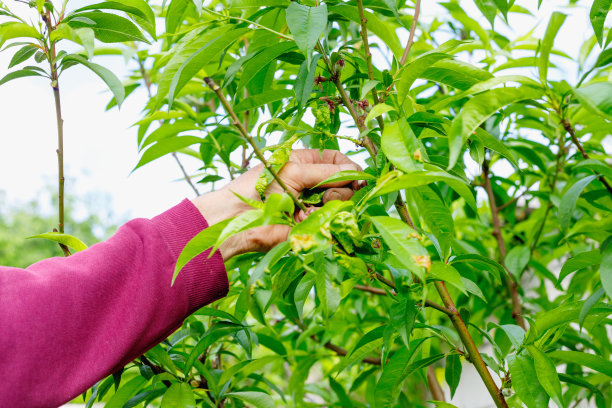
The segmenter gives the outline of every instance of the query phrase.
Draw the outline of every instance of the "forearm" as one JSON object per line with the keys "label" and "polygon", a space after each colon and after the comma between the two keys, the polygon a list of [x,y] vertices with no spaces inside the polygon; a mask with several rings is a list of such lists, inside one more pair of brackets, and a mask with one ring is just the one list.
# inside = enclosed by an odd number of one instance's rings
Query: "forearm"
{"label": "forearm", "polygon": [[170,284],[176,259],[184,246],[192,237],[207,226],[199,211],[187,200],[152,220],[137,219],[126,224],[109,240],[66,258],[55,258],[39,262],[26,269],[0,267],[0,365],[7,375],[0,385],[0,406],[56,406],[78,395],[98,380],[118,369],[162,340],[178,327],[188,314],[226,294],[228,289],[227,276],[219,253],[207,260],[208,253],[202,254],[185,267],[171,288]]}

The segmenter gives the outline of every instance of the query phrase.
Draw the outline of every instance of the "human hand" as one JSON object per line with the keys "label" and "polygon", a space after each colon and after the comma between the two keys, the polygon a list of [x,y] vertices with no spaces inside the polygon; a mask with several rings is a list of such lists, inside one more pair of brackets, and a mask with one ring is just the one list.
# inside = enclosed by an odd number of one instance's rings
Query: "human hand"
{"label": "human hand", "polygon": [[[360,166],[338,151],[332,150],[321,151],[312,149],[293,150],[290,158],[279,174],[280,177],[295,197],[299,197],[302,191],[315,186],[322,181],[341,171],[350,170],[361,170]],[[196,198],[193,202],[203,215],[209,224],[212,225],[237,215],[252,208],[237,197],[233,192],[245,197],[256,200],[260,200],[255,185],[263,168],[263,164],[259,164],[231,182],[223,188]],[[251,229],[243,232],[227,240],[219,249],[225,261],[238,254],[249,252],[266,251],[286,240],[291,228],[286,225],[270,225]],[[323,196],[323,203],[333,200],[348,200],[352,197],[354,190],[359,188],[359,182],[343,181],[322,185],[327,189]],[[275,181],[266,189],[266,196],[275,193],[285,193]],[[294,219],[299,222],[306,218],[308,214],[301,210],[297,210],[294,214]]]}

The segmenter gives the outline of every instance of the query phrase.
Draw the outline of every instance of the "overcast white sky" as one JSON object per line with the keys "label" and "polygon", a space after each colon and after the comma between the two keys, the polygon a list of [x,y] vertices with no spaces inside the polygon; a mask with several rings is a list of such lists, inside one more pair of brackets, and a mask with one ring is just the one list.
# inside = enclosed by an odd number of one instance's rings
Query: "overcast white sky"
{"label": "overcast white sky", "polygon": [[[66,186],[67,194],[78,195],[93,191],[109,194],[112,198],[112,207],[115,213],[133,217],[151,217],[165,210],[185,197],[193,197],[193,191],[183,182],[175,182],[182,175],[170,155],[147,165],[130,175],[130,171],[137,162],[136,129],[130,127],[140,116],[140,110],[146,99],[143,91],[137,92],[128,98],[120,110],[103,111],[110,95],[100,79],[84,68],[75,67],[67,71],[60,82],[65,124],[65,162],[67,179]],[[39,197],[44,187],[56,184],[57,173],[55,116],[52,93],[48,82],[41,78],[22,78],[0,86],[0,191],[5,191],[8,202],[21,202]],[[577,55],[578,47],[592,32],[585,9],[563,10],[570,14],[557,38],[556,45],[573,56]],[[565,4],[567,0],[559,1],[544,0],[538,19],[512,14],[510,24],[517,34],[524,34],[538,22],[546,22],[553,6]],[[97,62],[110,67],[116,72],[123,72],[124,66],[122,57],[95,58]],[[5,75],[10,57],[7,53],[0,53],[0,77]],[[463,1],[467,12],[474,17],[479,15],[471,0]],[[196,170],[199,163],[187,156],[184,160],[188,170]],[[429,19],[441,10],[428,10],[425,2],[423,20]],[[541,24],[536,32],[541,36],[546,25]],[[502,20],[498,17],[495,28],[502,28]],[[516,1],[520,4],[536,3],[531,1]],[[482,18],[485,28],[490,25]]]}

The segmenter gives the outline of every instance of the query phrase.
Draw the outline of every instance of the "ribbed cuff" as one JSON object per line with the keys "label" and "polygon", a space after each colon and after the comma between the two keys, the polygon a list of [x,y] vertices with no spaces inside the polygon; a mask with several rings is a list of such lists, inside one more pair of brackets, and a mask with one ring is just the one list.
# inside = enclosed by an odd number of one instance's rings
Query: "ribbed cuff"
{"label": "ribbed cuff", "polygon": [[[201,307],[225,296],[229,289],[227,274],[221,255],[218,251],[209,259],[210,249],[192,259],[181,271],[176,283],[182,282],[188,297],[190,313]],[[152,219],[153,223],[159,231],[168,246],[175,262],[187,243],[197,234],[208,227],[206,220],[190,200],[186,199],[179,204]]]}

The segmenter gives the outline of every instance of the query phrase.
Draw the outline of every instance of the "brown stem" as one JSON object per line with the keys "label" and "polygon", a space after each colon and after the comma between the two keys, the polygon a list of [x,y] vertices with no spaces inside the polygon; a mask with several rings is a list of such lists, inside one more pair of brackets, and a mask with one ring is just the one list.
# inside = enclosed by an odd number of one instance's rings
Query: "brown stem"
{"label": "brown stem", "polygon": [[461,318],[451,297],[443,281],[436,281],[434,284],[445,306],[450,312],[450,319],[466,349],[472,363],[479,374],[496,405],[499,408],[509,408],[502,393],[496,385],[465,324]]}
{"label": "brown stem", "polygon": [[434,400],[443,402],[447,401],[445,399],[444,393],[436,377],[435,372],[433,365],[429,365],[427,369],[427,379],[430,391]]}
{"label": "brown stem", "polygon": [[[500,255],[500,262],[503,266],[507,252],[501,231],[501,225],[499,217],[499,213],[492,188],[489,173],[489,164],[487,160],[484,160],[482,165],[483,169],[482,178],[483,176],[483,185],[487,194],[490,206],[493,225],[493,234],[496,238]],[[511,296],[512,306],[512,314],[514,319],[518,325],[527,330],[526,322],[522,316],[522,307],[520,297],[518,291],[518,284],[512,275],[508,272],[506,278],[506,285]]]}
{"label": "brown stem", "polygon": [[[571,124],[567,119],[563,119],[561,123],[566,131],[570,134],[572,141],[578,149],[582,155],[585,160],[590,158],[586,152],[578,139],[576,135],[575,130]],[[603,175],[598,175],[598,179],[605,187],[612,196],[612,187],[606,180]]]}
{"label": "brown stem", "polygon": [[416,0],[414,14],[410,30],[409,38],[403,54],[400,61],[400,66],[404,65],[410,52],[412,46],[414,42],[414,37],[419,16],[420,10],[421,0]]}
{"label": "brown stem", "polygon": [[306,212],[307,210],[303,203],[294,196],[284,182],[269,164],[253,138],[244,127],[229,103],[223,94],[221,88],[209,77],[205,77],[204,80],[207,85],[216,93],[224,108],[232,120],[232,124],[238,129],[241,134],[251,146],[259,160],[261,161],[264,166],[271,174],[284,191],[291,197],[297,207]]}

